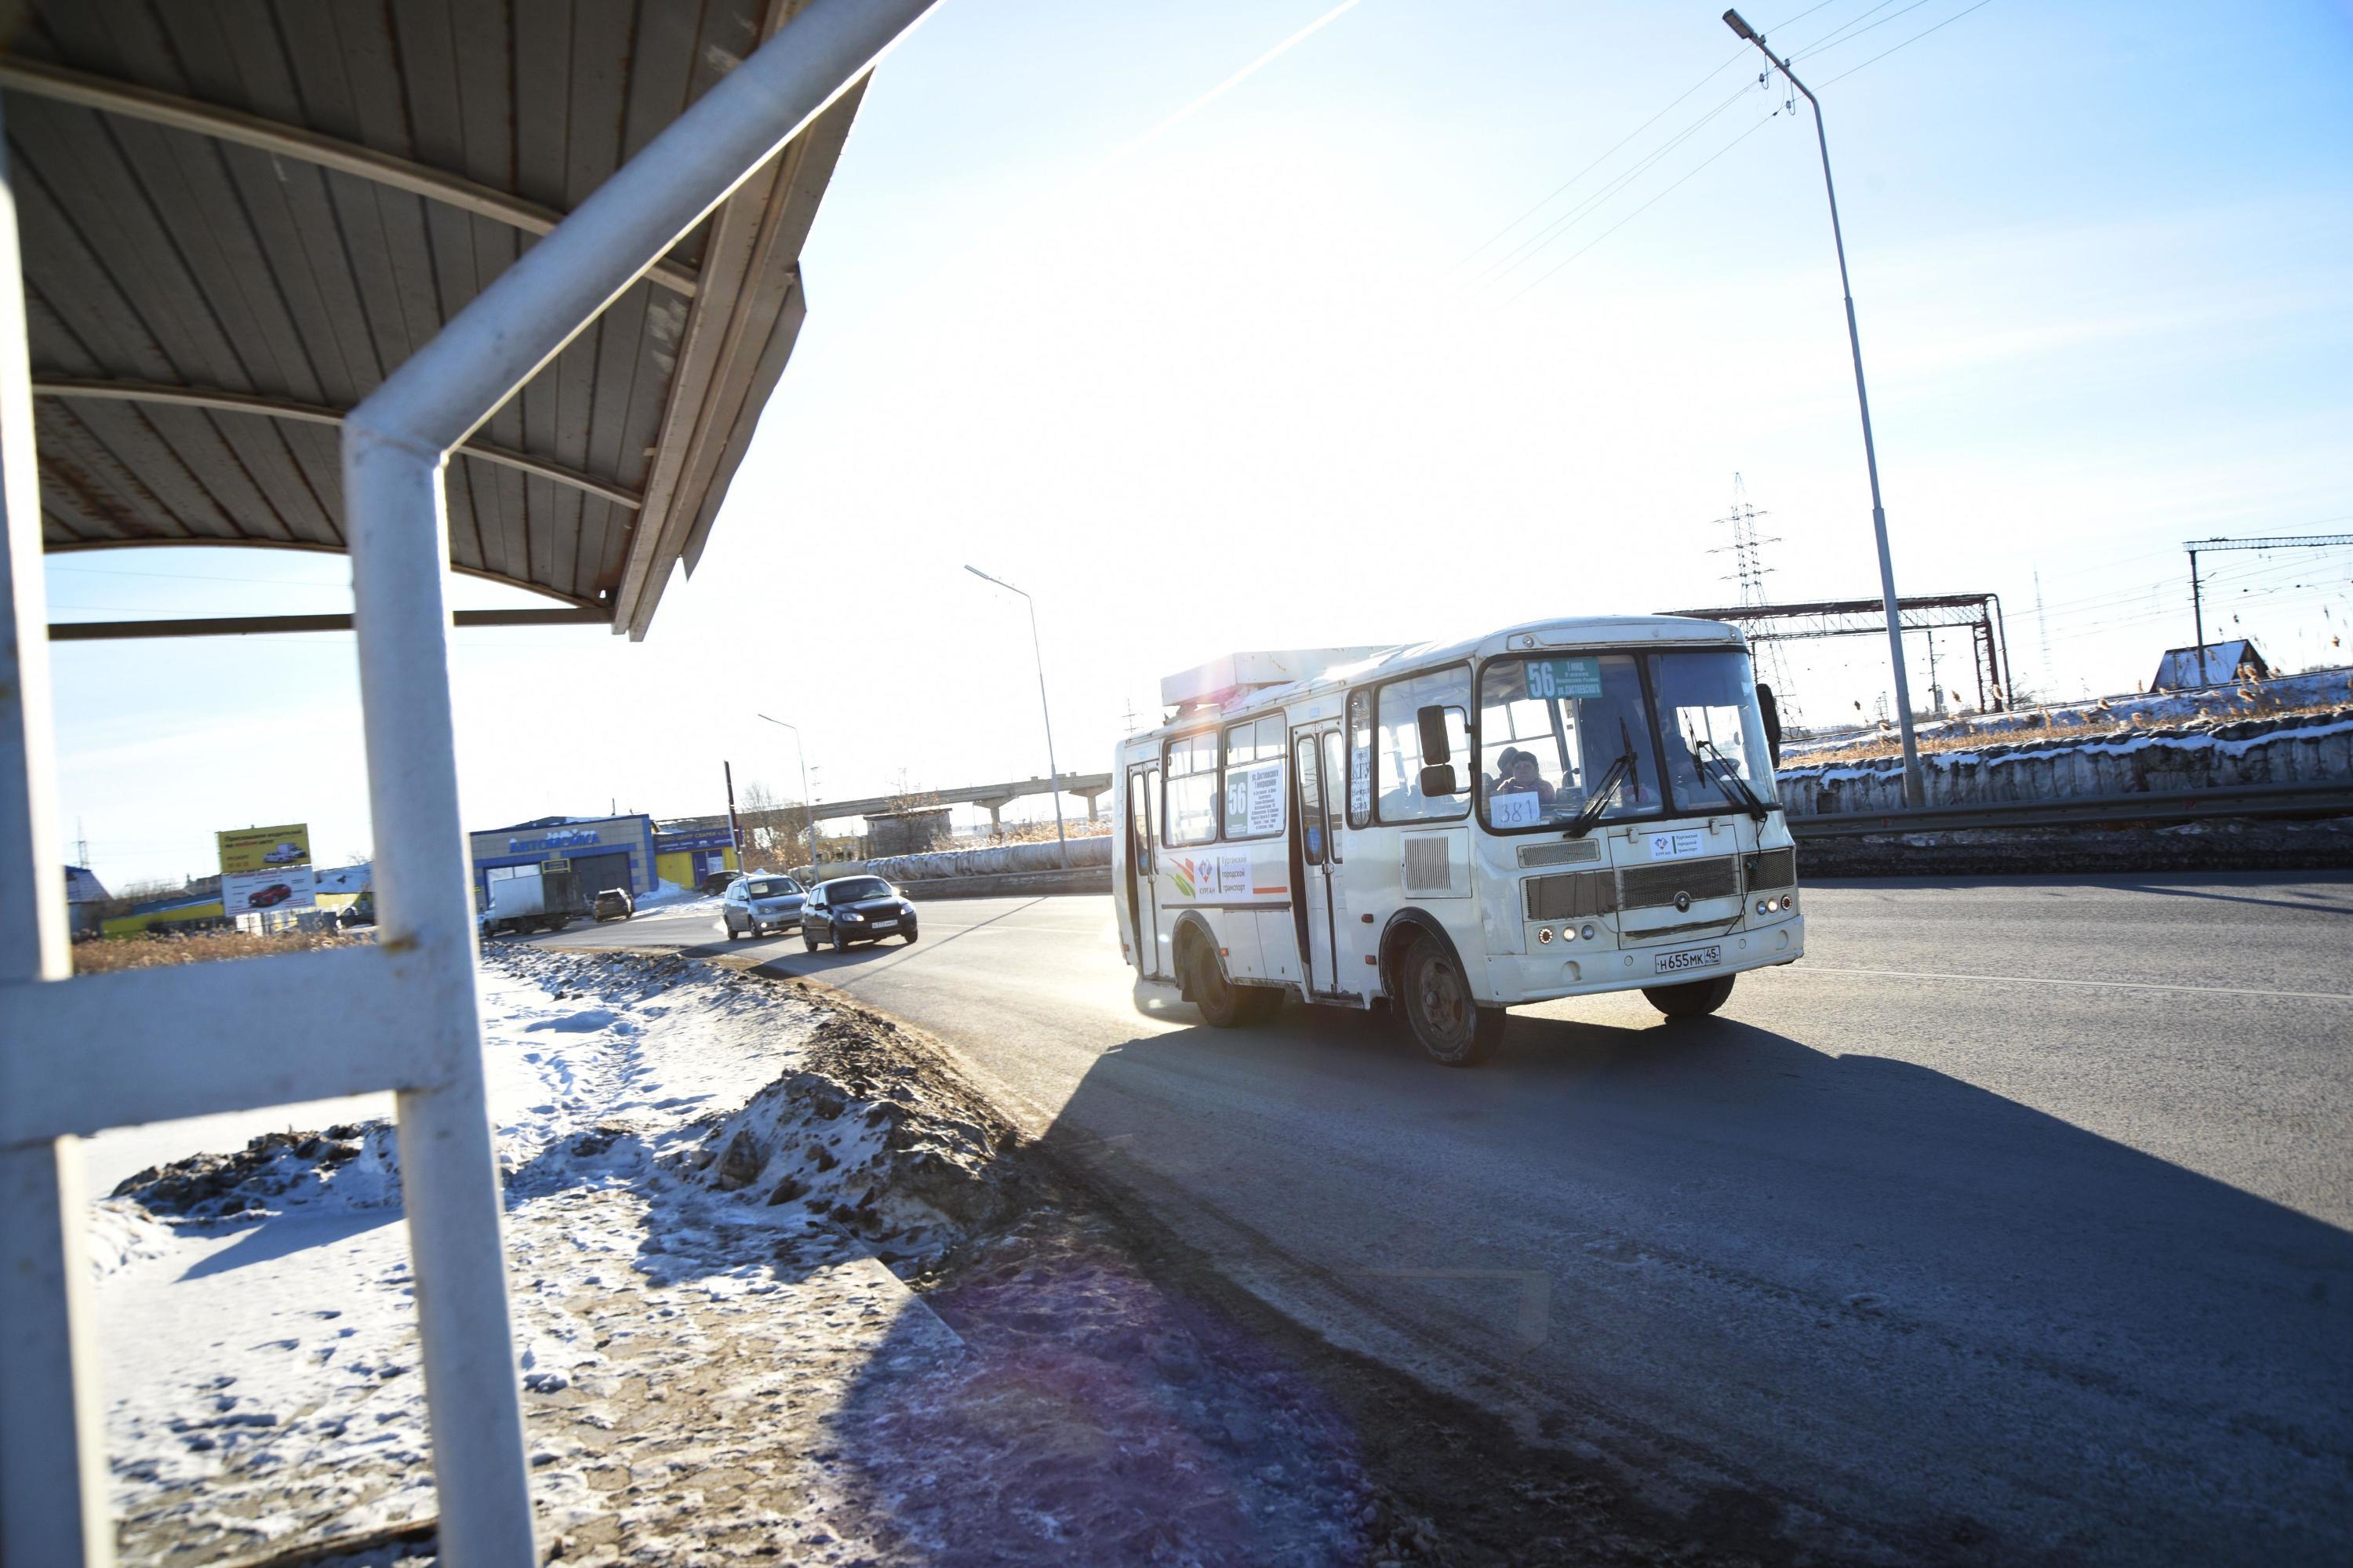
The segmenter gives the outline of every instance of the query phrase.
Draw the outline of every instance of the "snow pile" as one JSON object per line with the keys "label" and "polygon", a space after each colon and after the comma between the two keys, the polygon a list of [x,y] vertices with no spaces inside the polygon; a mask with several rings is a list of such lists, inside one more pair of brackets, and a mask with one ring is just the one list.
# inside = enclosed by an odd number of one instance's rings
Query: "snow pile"
{"label": "snow pile", "polygon": [[659,908],[674,912],[700,910],[704,908],[716,909],[721,900],[718,895],[707,895],[695,888],[683,887],[666,879],[659,879],[655,890],[633,897],[634,909],[638,912]]}
{"label": "snow pile", "polygon": [[820,1023],[806,1047],[809,1065],[769,1084],[741,1110],[712,1124],[699,1146],[678,1162],[686,1179],[792,1214],[827,1220],[873,1244],[884,1262],[932,1262],[973,1228],[999,1224],[1011,1205],[1002,1155],[1018,1141],[1013,1128],[988,1107],[904,1051],[894,1023],[860,1014],[840,1012]]}
{"label": "snow pile", "polygon": [[317,1131],[277,1131],[256,1136],[241,1151],[227,1155],[200,1154],[142,1171],[121,1181],[110,1196],[132,1202],[154,1217],[185,1220],[262,1219],[301,1210],[322,1213],[397,1206],[401,1195],[393,1128],[383,1120],[337,1125]]}
{"label": "snow pile", "polygon": [[[1921,754],[1930,807],[2353,779],[2353,707],[2321,714],[2115,734],[2095,738],[2052,738],[1996,744],[1968,750],[1926,750]],[[1903,804],[1900,760],[1882,758],[1859,763],[1784,767],[1778,775],[1783,800],[1792,816],[1896,810]]]}

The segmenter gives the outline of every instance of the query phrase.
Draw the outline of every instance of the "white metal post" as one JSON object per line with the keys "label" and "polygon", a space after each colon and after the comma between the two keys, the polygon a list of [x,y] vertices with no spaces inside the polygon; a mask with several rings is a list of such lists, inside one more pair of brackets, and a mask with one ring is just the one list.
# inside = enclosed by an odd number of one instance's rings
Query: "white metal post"
{"label": "white metal post", "polygon": [[408,1221],[438,1506],[438,1551],[452,1564],[526,1564],[536,1562],[516,1365],[510,1335],[499,1179],[483,1084],[470,878],[458,793],[443,583],[448,555],[442,454],[402,450],[354,423],[343,440],[346,528],[353,568],[354,616],[374,831],[380,945],[406,958],[418,982],[409,1011],[427,1086],[405,1087],[396,1099],[404,1203]]}
{"label": "white metal post", "polygon": [[443,470],[447,456],[607,305],[853,81],[927,8],[932,0],[818,0],[725,77],[413,355],[346,418],[342,446],[376,851],[381,944],[417,959],[425,980],[417,1002],[438,1079],[398,1097],[400,1143],[417,1277],[444,1560],[452,1564],[527,1564],[534,1560],[517,1383],[507,1315],[495,1154],[481,1083],[470,885],[457,789],[442,583],[448,557]]}
{"label": "white metal post", "polygon": [[[95,1348],[88,1330],[84,1196],[77,1137],[20,1139],[0,1148],[0,1563],[111,1564],[113,1535],[108,1514]],[[70,965],[55,790],[53,713],[26,323],[12,176],[0,168],[0,513],[5,513],[5,547],[0,554],[0,986],[62,981]],[[60,1044],[5,1030],[0,1053],[35,1053]]]}

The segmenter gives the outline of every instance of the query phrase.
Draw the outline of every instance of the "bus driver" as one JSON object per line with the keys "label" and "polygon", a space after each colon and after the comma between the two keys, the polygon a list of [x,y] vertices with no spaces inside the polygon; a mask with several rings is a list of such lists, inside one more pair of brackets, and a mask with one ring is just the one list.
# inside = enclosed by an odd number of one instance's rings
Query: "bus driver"
{"label": "bus driver", "polygon": [[1530,751],[1507,747],[1498,757],[1500,780],[1491,792],[1497,795],[1535,792],[1540,803],[1550,806],[1556,799],[1555,787],[1541,777],[1538,760]]}

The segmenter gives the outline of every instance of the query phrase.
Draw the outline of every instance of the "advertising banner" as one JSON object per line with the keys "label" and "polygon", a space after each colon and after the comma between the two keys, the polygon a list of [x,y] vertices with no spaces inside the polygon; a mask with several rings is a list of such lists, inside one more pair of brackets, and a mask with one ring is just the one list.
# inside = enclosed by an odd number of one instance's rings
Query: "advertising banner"
{"label": "advertising banner", "polygon": [[223,910],[228,916],[237,916],[273,910],[306,909],[315,906],[313,874],[309,864],[272,868],[251,872],[224,873],[222,879]]}
{"label": "advertising banner", "polygon": [[222,874],[257,874],[290,866],[309,866],[312,859],[306,823],[225,831],[216,833]]}

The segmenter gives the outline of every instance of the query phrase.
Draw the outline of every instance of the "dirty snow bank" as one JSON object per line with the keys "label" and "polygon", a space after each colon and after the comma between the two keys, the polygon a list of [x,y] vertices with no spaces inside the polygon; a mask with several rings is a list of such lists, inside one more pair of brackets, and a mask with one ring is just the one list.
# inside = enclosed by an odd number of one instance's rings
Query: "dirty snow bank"
{"label": "dirty snow bank", "polygon": [[877,1255],[887,1263],[930,1263],[971,1231],[1001,1223],[1013,1204],[1009,1167],[1000,1158],[1018,1142],[1013,1127],[992,1108],[907,1051],[895,1023],[859,1014],[839,1013],[818,1025],[805,1045],[808,1066],[768,1085],[743,1109],[711,1127],[700,1146],[678,1162],[682,1174],[701,1185],[830,1222],[878,1246]]}
{"label": "dirty snow bank", "polygon": [[[542,1542],[569,1563],[701,1563],[757,1555],[810,1563],[1359,1562],[1383,1539],[1345,1426],[1279,1354],[1145,1277],[1105,1241],[1071,1242],[1068,1199],[1018,1149],[1014,1130],[929,1047],[886,1021],[790,987],[697,961],[512,948],[485,959],[485,1059],[506,1182],[510,1289]],[[435,1513],[396,1145],[379,1122],[272,1134],[229,1156],[195,1156],[140,1173],[92,1219],[108,1257],[98,1289],[117,1513],[125,1563],[217,1563],[353,1539],[375,1542]],[[430,1545],[374,1543],[353,1562],[429,1562]],[[924,1282],[939,1314],[881,1260]]]}

